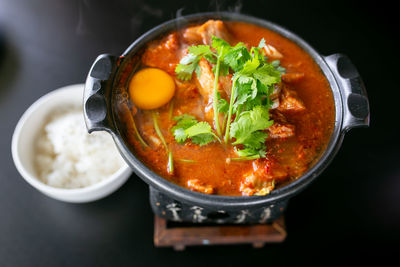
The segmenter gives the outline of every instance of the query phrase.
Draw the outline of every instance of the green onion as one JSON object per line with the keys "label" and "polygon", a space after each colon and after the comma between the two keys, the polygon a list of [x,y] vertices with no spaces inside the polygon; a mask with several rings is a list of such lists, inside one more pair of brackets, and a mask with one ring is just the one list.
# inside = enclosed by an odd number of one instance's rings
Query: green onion
{"label": "green onion", "polygon": [[123,108],[127,110],[123,112],[129,112],[129,115],[130,123],[132,126],[134,130],[136,136],[139,141],[142,145],[143,147],[148,148],[149,146],[143,139],[140,134],[138,130],[134,119],[132,113],[131,109],[130,109],[126,103],[125,105],[124,103]]}
{"label": "green onion", "polygon": [[230,102],[229,107],[228,116],[226,126],[225,135],[224,139],[226,144],[227,144],[230,138],[229,134],[231,121],[232,114],[234,101],[235,101],[236,90],[236,86],[237,78],[235,78],[232,85]]}
{"label": "green onion", "polygon": [[148,145],[142,138],[137,128],[134,119],[133,122],[133,126],[136,136],[141,144],[145,147],[146,147],[147,149]]}
{"label": "green onion", "polygon": [[252,160],[260,158],[260,155],[255,155],[251,156],[244,157],[234,158],[229,158],[229,160],[234,161],[241,161]]}
{"label": "green onion", "polygon": [[195,160],[185,159],[177,159],[180,161],[186,163],[196,163],[196,161]]}
{"label": "green onion", "polygon": [[168,157],[167,172],[171,174],[173,174],[174,171],[173,160],[172,152],[170,151],[169,150]]}
{"label": "green onion", "polygon": [[152,115],[154,127],[157,134],[164,146],[168,155],[168,160],[167,171],[169,174],[173,174],[174,169],[173,164],[173,159],[172,152],[170,151],[168,146],[160,129],[158,123],[157,119],[157,115],[155,111],[152,111]]}

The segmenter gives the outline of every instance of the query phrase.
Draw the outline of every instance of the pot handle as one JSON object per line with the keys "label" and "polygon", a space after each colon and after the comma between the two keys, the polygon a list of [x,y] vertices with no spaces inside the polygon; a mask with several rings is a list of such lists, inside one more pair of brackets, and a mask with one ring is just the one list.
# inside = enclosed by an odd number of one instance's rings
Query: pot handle
{"label": "pot handle", "polygon": [[89,133],[96,131],[106,131],[111,133],[115,132],[110,115],[110,101],[108,101],[111,96],[111,92],[112,74],[116,64],[117,58],[114,56],[107,54],[102,54],[96,58],[90,70],[86,80],[84,91],[84,98],[83,103],[84,117],[87,129]]}
{"label": "pot handle", "polygon": [[368,127],[370,122],[370,117],[369,102],[364,84],[356,68],[347,56],[340,54],[334,54],[324,58],[332,72],[340,88],[344,111],[344,116],[342,129],[346,132],[352,128],[361,127]]}

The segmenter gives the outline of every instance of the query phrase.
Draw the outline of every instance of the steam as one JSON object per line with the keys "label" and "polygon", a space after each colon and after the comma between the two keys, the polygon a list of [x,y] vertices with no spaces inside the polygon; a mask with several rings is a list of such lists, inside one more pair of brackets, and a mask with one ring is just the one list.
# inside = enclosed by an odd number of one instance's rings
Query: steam
{"label": "steam", "polygon": [[[153,7],[141,0],[132,6],[126,6],[122,4],[118,6],[110,6],[110,10],[105,6],[100,5],[97,0],[80,0],[78,3],[78,20],[76,28],[76,34],[81,35],[98,34],[102,24],[107,23],[111,23],[114,21],[120,21],[121,17],[119,16],[125,16],[126,21],[130,28],[131,33],[136,34],[146,18],[162,19],[164,13],[162,9]],[[90,18],[94,17],[98,18],[98,21],[94,22]],[[122,9],[124,12],[120,13]]]}
{"label": "steam", "polygon": [[[126,21],[125,25],[133,35],[136,35],[145,21],[150,18],[155,19],[159,21],[166,20],[167,11],[150,5],[144,0],[140,0],[135,3],[135,5],[131,5],[124,3],[115,6],[115,5],[108,6],[109,2],[103,3],[96,0],[80,0],[78,3],[78,17],[76,29],[76,34],[80,36],[94,34],[92,35],[102,34],[102,25],[115,22],[121,23],[121,16],[124,16]],[[219,12],[226,11],[236,13],[240,13],[243,6],[242,0],[238,0],[233,4],[226,0],[210,0],[207,10],[200,10],[197,8],[190,7],[189,11],[184,7],[178,8],[175,13],[175,18],[182,18],[185,10],[188,14],[203,11],[214,11]],[[177,26],[177,29],[182,27],[185,22],[186,21],[182,20]],[[98,21],[92,19],[98,17]]]}
{"label": "steam", "polygon": [[81,0],[83,1],[78,1],[78,22],[76,28],[76,34],[79,35],[85,35],[89,32],[88,29],[87,25],[84,20],[84,8],[89,6],[87,5],[89,4],[87,0]]}
{"label": "steam", "polygon": [[243,5],[241,0],[238,0],[235,4],[231,5],[227,4],[225,0],[211,0],[209,4],[209,10],[218,12],[227,11],[235,13],[240,13]]}
{"label": "steam", "polygon": [[137,10],[132,13],[130,21],[130,27],[131,33],[136,34],[141,26],[143,22],[145,17],[151,17],[159,19],[161,19],[163,15],[163,10],[158,8],[154,8],[145,3],[142,2],[138,4],[138,6]]}
{"label": "steam", "polygon": [[176,18],[179,18],[183,16],[182,14],[184,9],[185,8],[179,8],[176,12]]}
{"label": "steam", "polygon": [[157,18],[161,18],[163,14],[163,13],[162,9],[156,8],[154,8],[148,5],[149,4],[142,3],[139,11],[137,12],[141,14],[144,13],[146,13],[143,15],[147,15],[146,14]]}
{"label": "steam", "polygon": [[176,18],[179,18],[179,20],[177,20],[175,24],[176,24],[176,29],[179,29],[186,24],[186,19],[184,19],[184,17],[183,12],[185,8],[179,8],[176,12]]}
{"label": "steam", "polygon": [[[234,13],[241,13],[241,12],[243,5],[241,0],[237,0],[233,5],[227,5],[225,0],[211,0],[209,3],[209,7],[207,11],[212,11],[221,12],[226,11]],[[180,7],[182,8],[177,9],[176,13],[175,18],[179,18],[178,22],[176,22],[176,29],[179,29],[186,25],[186,21],[184,18],[185,15],[183,13],[185,9],[185,7]]]}
{"label": "steam", "polygon": [[242,0],[238,0],[235,4],[236,5],[230,6],[228,7],[228,11],[230,12],[237,13],[241,13],[241,12],[243,5],[241,1]]}

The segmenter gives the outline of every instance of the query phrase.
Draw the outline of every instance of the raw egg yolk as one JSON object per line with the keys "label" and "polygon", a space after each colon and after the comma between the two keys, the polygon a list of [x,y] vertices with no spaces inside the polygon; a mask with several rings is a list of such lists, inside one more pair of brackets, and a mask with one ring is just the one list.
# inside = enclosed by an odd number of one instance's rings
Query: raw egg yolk
{"label": "raw egg yolk", "polygon": [[137,72],[133,77],[130,82],[129,87],[129,91],[131,99],[136,106],[142,109],[146,110],[159,108],[169,102],[172,98],[174,94],[175,90],[175,84],[173,78],[169,74],[162,70],[155,68],[146,68]]}

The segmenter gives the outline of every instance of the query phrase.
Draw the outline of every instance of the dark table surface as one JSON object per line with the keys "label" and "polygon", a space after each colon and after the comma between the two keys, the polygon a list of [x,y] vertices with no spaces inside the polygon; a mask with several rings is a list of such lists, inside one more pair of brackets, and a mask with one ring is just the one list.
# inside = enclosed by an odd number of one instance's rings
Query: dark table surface
{"label": "dark table surface", "polygon": [[[320,265],[328,263],[350,264],[395,258],[399,252],[400,230],[400,189],[399,98],[399,31],[394,24],[397,16],[395,6],[384,2],[320,1],[305,2],[271,1],[199,1],[195,2],[171,0],[103,1],[0,0],[0,164],[0,266],[118,266],[122,265],[145,266],[230,266],[252,264],[270,264],[311,263]],[[146,31],[162,22],[178,15],[211,10],[229,10],[249,14],[275,22],[300,35],[323,55],[339,52],[347,54],[358,68],[366,84],[371,106],[371,128],[353,130],[346,137],[339,153],[324,173],[306,190],[292,199],[286,214],[288,237],[284,244],[272,244],[257,250],[247,246],[194,247],[178,253],[168,248],[158,249],[153,246],[153,218],[148,201],[148,186],[134,175],[119,191],[104,199],[90,204],[68,204],[46,197],[27,184],[20,176],[12,162],[10,148],[12,134],[17,121],[30,104],[42,95],[62,86],[83,82],[90,66],[97,55],[105,52],[118,55],[136,38]]]}

